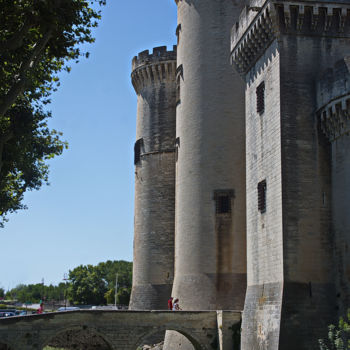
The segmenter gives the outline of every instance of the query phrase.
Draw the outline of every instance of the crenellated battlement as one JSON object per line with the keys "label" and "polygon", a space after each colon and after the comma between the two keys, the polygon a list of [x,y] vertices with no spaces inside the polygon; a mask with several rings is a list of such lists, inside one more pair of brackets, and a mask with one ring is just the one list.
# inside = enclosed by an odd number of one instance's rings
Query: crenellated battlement
{"label": "crenellated battlement", "polygon": [[315,2],[303,1],[280,1],[270,0],[259,6],[255,6],[245,7],[241,15],[238,23],[233,26],[231,34],[231,62],[241,74],[245,74],[254,63],[259,58],[274,39],[279,38],[282,34],[303,35],[312,36],[350,38],[350,3],[338,3],[322,1]]}
{"label": "crenellated battlement", "polygon": [[174,50],[168,51],[166,46],[162,46],[153,48],[153,51],[150,55],[149,50],[145,50],[141,52],[136,56],[133,58],[132,63],[132,71],[145,65],[153,64],[157,64],[161,62],[166,61],[176,60],[177,50],[177,46],[175,45],[174,44],[173,49]]}
{"label": "crenellated battlement", "polygon": [[150,55],[149,50],[142,51],[132,59],[132,72],[131,76],[133,85],[137,93],[146,84],[160,82],[166,79],[175,80],[176,61],[177,48],[175,44],[172,51],[168,51],[166,46],[159,47],[155,47]]}
{"label": "crenellated battlement", "polygon": [[332,142],[345,135],[350,135],[350,90],[349,86],[350,80],[350,55],[336,62],[334,66],[325,71],[317,83],[317,102],[318,108],[317,115],[323,132],[328,138],[330,142]]}
{"label": "crenellated battlement", "polygon": [[332,142],[338,139],[343,136],[350,136],[350,93],[349,95],[340,97],[340,98],[333,100],[328,104],[319,110],[317,114],[318,114],[321,125],[321,128],[324,134],[326,135],[330,142]]}

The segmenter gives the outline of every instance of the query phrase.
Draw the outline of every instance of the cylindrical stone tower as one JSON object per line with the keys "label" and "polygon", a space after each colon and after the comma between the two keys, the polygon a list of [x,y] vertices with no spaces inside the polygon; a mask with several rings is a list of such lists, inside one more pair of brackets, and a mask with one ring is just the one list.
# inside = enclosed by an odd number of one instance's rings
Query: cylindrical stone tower
{"label": "cylindrical stone tower", "polygon": [[177,0],[178,13],[177,85],[177,121],[176,125],[178,153],[176,183],[175,278],[172,296],[179,298],[181,309],[189,310],[243,309],[246,286],[246,232],[245,189],[245,130],[244,87],[243,80],[230,68],[230,32],[242,9],[245,1],[219,0]]}
{"label": "cylindrical stone tower", "polygon": [[[349,253],[350,239],[350,220],[348,204],[350,203],[350,55],[340,60],[333,66],[327,69],[317,84],[317,93],[318,115],[321,127],[331,144],[331,187],[332,193],[331,197],[332,207],[332,230],[334,246],[334,275],[336,279],[337,297],[339,316],[347,315],[346,314],[350,304],[350,257]],[[322,202],[326,202],[329,200],[324,192]]]}
{"label": "cylindrical stone tower", "polygon": [[136,310],[167,309],[167,300],[171,293],[174,271],[175,172],[176,88],[175,80],[176,59],[176,45],[172,51],[167,51],[166,47],[154,48],[152,55],[146,50],[133,59],[132,68],[132,82],[138,97],[137,110],[137,131],[135,147],[135,205],[134,238],[133,284],[129,309]]}

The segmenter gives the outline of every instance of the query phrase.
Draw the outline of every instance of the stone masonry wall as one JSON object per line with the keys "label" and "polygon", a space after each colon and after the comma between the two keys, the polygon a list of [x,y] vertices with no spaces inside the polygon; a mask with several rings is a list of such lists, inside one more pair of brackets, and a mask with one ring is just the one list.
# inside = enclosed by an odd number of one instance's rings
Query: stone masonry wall
{"label": "stone masonry wall", "polygon": [[135,151],[135,204],[134,237],[133,284],[130,305],[130,309],[146,310],[167,309],[167,300],[171,294],[172,284],[174,276],[174,241],[175,219],[175,144],[176,118],[175,114],[176,96],[175,86],[176,46],[173,51],[167,51],[166,47],[154,48],[152,55],[146,50],[133,59],[132,81],[138,96],[137,113],[137,125]]}
{"label": "stone masonry wall", "polygon": [[331,144],[332,151],[331,155],[332,161],[332,230],[334,242],[334,275],[337,276],[336,287],[337,302],[339,309],[339,316],[344,316],[350,304],[350,257],[349,253],[350,239],[350,218],[348,210],[348,203],[350,203],[350,57],[348,56],[336,62],[334,66],[326,69],[317,84],[317,116],[320,127]]}
{"label": "stone masonry wall", "polygon": [[[244,309],[242,329],[242,350],[263,349],[278,349],[278,341],[281,311],[283,280],[283,259],[282,246],[283,242],[282,215],[282,183],[281,160],[281,124],[280,89],[280,58],[276,40],[265,52],[248,74],[246,80],[246,147],[247,169],[247,226],[248,286]],[[262,213],[258,211],[258,183],[266,179],[266,212]],[[261,83],[265,83],[265,111],[260,115],[257,111],[257,88]]]}

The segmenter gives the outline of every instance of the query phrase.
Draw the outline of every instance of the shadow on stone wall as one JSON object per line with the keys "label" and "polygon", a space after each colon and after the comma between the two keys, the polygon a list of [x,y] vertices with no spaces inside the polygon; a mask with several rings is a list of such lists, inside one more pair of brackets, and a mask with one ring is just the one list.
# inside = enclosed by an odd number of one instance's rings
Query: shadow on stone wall
{"label": "shadow on stone wall", "polygon": [[[60,333],[49,340],[41,350],[53,349],[52,350],[58,349],[73,350],[114,350],[101,335],[97,334],[92,330],[87,328],[85,329],[74,329],[65,331]],[[0,350],[3,350],[1,347]],[[4,350],[7,350],[6,347]]]}

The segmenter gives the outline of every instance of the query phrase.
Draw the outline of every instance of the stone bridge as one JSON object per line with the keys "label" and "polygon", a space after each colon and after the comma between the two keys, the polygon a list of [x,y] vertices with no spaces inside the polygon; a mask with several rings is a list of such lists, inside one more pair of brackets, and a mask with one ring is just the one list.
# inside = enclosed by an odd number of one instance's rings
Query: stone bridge
{"label": "stone bridge", "polygon": [[[193,345],[196,350],[227,350],[238,349],[237,341],[239,337],[241,313],[232,311],[125,311],[77,310],[79,311],[49,313],[40,315],[20,316],[0,319],[0,350],[41,350],[47,345],[52,343],[53,339],[63,339],[65,334],[85,334],[102,339],[108,350],[136,350],[139,345],[144,344],[146,339],[150,338],[157,333],[163,334],[167,330],[177,331],[185,336]],[[96,346],[97,349],[103,348]]]}

